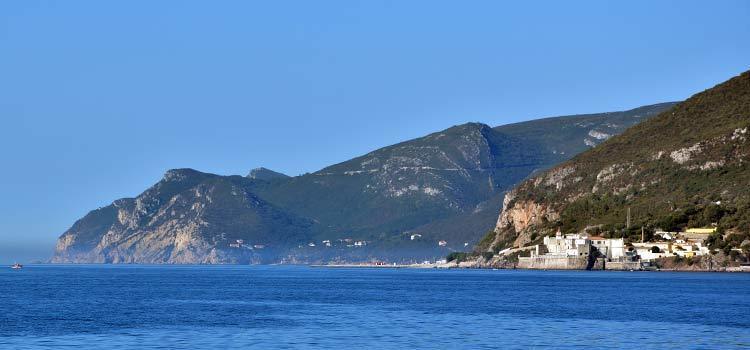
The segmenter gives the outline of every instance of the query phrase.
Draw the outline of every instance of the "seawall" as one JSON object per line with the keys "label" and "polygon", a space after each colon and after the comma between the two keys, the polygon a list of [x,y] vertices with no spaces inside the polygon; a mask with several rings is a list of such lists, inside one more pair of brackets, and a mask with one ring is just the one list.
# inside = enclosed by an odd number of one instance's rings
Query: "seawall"
{"label": "seawall", "polygon": [[518,268],[527,269],[548,269],[571,270],[586,270],[588,267],[588,258],[570,257],[536,256],[538,257],[519,257]]}

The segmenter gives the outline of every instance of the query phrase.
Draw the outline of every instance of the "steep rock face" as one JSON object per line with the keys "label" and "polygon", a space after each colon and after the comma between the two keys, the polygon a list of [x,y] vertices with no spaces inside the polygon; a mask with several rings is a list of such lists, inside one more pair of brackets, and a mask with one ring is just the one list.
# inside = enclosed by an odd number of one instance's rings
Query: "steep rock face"
{"label": "steep rock face", "polygon": [[[750,169],[748,165],[750,146],[746,137],[750,124],[750,73],[746,73],[694,96],[670,110],[638,125],[565,163],[520,184],[509,198],[493,233],[483,241],[493,243],[481,249],[497,250],[529,244],[532,238],[550,234],[559,228],[565,231],[587,231],[599,234],[626,235],[641,227],[671,229],[716,224],[729,231],[750,229],[747,211],[750,206]],[[624,227],[626,213],[629,207],[633,216],[631,229]]]}
{"label": "steep rock face", "polygon": [[[529,228],[548,222],[557,220],[560,216],[554,211],[543,204],[537,203],[531,200],[517,201],[513,201],[516,192],[511,191],[506,196],[504,201],[506,204],[497,222],[496,227],[515,233],[515,236],[511,235],[496,235],[491,247],[496,247],[500,246],[505,247],[510,246],[508,242],[503,241],[503,239],[514,238],[512,246],[517,247],[524,246],[532,241]],[[512,202],[513,206],[506,205]]]}
{"label": "steep rock face", "polygon": [[[187,169],[169,170],[161,181],[134,199],[121,199],[108,206],[91,212],[62,235],[58,242],[52,262],[145,263],[238,263],[259,262],[264,259],[264,252],[273,251],[273,247],[285,247],[290,244],[303,242],[312,227],[311,223],[266,203],[247,189],[249,181],[240,177],[223,177]],[[249,249],[253,242],[269,247],[262,251]],[[230,247],[238,238],[248,243],[242,247]]]}

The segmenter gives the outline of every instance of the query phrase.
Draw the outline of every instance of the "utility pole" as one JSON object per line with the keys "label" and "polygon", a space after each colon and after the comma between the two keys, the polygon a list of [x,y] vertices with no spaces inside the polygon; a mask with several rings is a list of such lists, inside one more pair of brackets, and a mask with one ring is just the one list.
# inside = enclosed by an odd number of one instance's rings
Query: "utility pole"
{"label": "utility pole", "polygon": [[626,227],[628,229],[630,228],[631,218],[631,211],[629,206],[627,209]]}
{"label": "utility pole", "polygon": [[642,225],[641,229],[642,233],[641,231],[641,243],[644,243],[644,228]]}

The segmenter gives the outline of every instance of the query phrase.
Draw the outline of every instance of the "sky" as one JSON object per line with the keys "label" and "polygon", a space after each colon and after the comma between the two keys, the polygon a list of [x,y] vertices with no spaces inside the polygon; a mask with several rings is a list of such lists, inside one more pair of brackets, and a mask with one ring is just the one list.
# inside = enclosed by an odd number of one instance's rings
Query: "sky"
{"label": "sky", "polygon": [[167,169],[187,167],[219,174],[246,174],[250,169],[261,166],[293,175],[311,172],[382,147],[470,121],[498,125],[550,116],[623,110],[647,104],[685,99],[750,68],[750,1],[350,1],[24,1],[0,1],[0,263],[50,258],[57,237],[89,211],[123,197],[134,197],[159,180]]}

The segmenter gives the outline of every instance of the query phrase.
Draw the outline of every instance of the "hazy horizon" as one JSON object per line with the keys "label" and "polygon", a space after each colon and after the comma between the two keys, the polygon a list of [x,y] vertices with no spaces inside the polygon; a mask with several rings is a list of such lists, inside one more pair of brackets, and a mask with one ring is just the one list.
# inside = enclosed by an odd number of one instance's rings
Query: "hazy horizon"
{"label": "hazy horizon", "polygon": [[497,3],[489,1],[464,4],[437,1],[393,2],[286,2],[270,3],[130,2],[126,3],[27,1],[0,5],[0,68],[5,84],[0,85],[0,114],[5,122],[0,132],[0,162],[6,170],[0,173],[0,263],[49,258],[56,238],[87,212],[122,197],[133,197],[157,181],[167,169],[185,167],[213,173],[245,175],[250,169],[261,166],[291,175],[311,172],[385,146],[474,120],[494,126],[553,116],[618,111],[656,103],[683,100],[747,70],[750,3],[739,1],[704,3],[695,1],[581,2],[573,4],[550,2]]}

